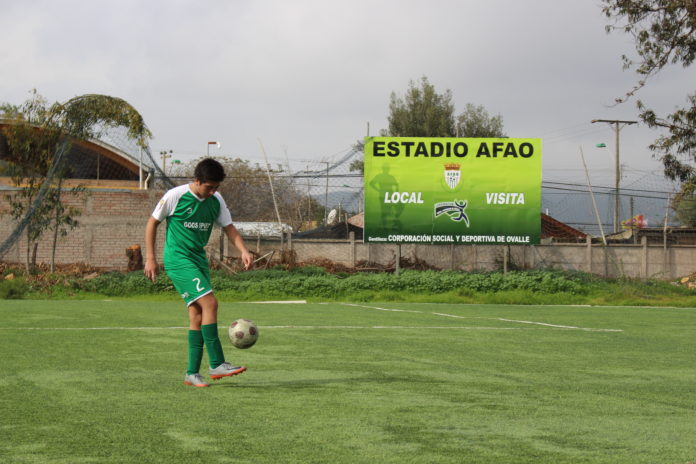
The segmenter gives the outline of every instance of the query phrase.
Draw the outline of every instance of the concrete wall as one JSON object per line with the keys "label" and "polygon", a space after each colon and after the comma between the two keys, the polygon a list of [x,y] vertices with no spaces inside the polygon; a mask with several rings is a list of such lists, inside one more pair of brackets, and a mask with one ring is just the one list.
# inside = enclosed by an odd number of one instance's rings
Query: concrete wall
{"label": "concrete wall", "polygon": [[[393,267],[397,256],[413,261],[420,260],[440,269],[450,269],[466,271],[487,271],[509,269],[558,269],[588,272],[607,277],[624,277],[672,279],[696,273],[696,246],[683,245],[667,247],[647,244],[646,240],[636,245],[617,245],[606,247],[588,242],[577,244],[551,244],[509,247],[498,245],[438,245],[410,244],[406,245],[368,244],[347,240],[310,239],[285,241],[281,244],[280,240],[246,237],[247,243],[251,249],[262,254],[282,247],[294,250],[298,262],[327,259],[350,268],[362,261]],[[225,249],[225,255],[236,256],[234,250]]]}
{"label": "concrete wall", "polygon": [[[311,239],[284,241],[254,237],[245,237],[249,248],[264,253],[273,249],[293,249],[298,262],[326,259],[350,267],[362,261],[394,266],[398,254],[413,261],[420,260],[438,268],[468,271],[479,270],[548,268],[584,271],[611,277],[652,277],[670,279],[696,273],[696,245],[668,246],[641,244],[603,246],[599,244],[551,244],[527,246],[477,245],[415,245],[366,244],[348,240]],[[56,261],[60,264],[83,263],[105,269],[125,270],[127,265],[126,247],[137,244],[144,248],[144,231],[147,220],[163,192],[155,191],[102,190],[82,193],[75,196],[66,196],[67,203],[81,209],[80,226],[58,241]],[[3,189],[0,195],[0,243],[4,242],[14,228],[14,224],[7,214],[9,206],[5,196],[15,192]],[[23,238],[0,259],[7,262],[24,263],[27,243]],[[40,243],[38,250],[38,262],[50,262],[52,234],[47,233]],[[209,249],[219,254],[220,231],[215,229],[210,241]],[[158,253],[160,261],[164,239],[164,227],[160,227],[158,234]],[[236,252],[225,245],[223,255],[234,256]]]}

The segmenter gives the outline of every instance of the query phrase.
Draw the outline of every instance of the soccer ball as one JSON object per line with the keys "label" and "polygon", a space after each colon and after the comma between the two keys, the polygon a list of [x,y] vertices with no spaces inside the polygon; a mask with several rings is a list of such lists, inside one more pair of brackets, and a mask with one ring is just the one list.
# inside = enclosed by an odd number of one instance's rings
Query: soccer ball
{"label": "soccer ball", "polygon": [[229,325],[229,337],[233,346],[237,348],[244,349],[249,348],[255,344],[258,338],[259,331],[254,322],[246,319],[238,319]]}

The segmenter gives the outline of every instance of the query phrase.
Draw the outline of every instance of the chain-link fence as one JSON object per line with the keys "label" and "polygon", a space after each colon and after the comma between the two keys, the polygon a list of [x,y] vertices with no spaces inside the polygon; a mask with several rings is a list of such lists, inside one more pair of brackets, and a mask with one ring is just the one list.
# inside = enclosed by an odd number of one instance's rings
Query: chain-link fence
{"label": "chain-link fence", "polygon": [[[254,163],[239,159],[221,158],[227,168],[228,178],[221,188],[236,224],[259,259],[259,265],[313,263],[373,270],[392,270],[406,267],[471,270],[552,267],[585,270],[606,275],[673,276],[684,273],[690,266],[682,257],[696,244],[696,229],[688,227],[688,214],[678,219],[675,213],[675,187],[658,173],[636,173],[623,179],[619,190],[609,185],[589,185],[581,179],[544,179],[542,186],[542,211],[554,220],[554,227],[542,234],[542,245],[525,247],[458,245],[386,245],[362,243],[364,193],[362,151],[359,144],[323,160]],[[122,133],[111,131],[103,142],[117,148],[143,167],[142,186],[148,179],[149,193],[133,203],[133,212],[127,213],[128,225],[118,234],[109,233],[112,246],[117,251],[113,258],[97,258],[95,253],[79,253],[72,249],[60,258],[64,261],[91,261],[102,267],[120,267],[120,249],[142,242],[144,224],[158,197],[168,188],[191,180],[194,162],[165,169],[159,167],[148,150],[142,150]],[[81,226],[70,232],[74,242],[85,243],[84,248],[94,250],[89,241],[104,233],[96,228],[116,220],[107,208],[110,202],[123,202],[123,195],[138,196],[137,192],[100,192],[100,204],[87,211]],[[216,235],[211,240],[210,251],[221,263],[234,264],[235,253]],[[8,244],[19,240],[17,233],[7,240],[14,229],[1,227],[0,242]],[[615,252],[595,251],[606,244]]]}

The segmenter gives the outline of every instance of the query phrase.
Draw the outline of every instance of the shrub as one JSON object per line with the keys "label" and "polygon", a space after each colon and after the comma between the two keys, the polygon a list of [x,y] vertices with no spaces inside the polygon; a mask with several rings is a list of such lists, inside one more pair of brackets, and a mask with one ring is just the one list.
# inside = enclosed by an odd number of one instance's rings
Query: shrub
{"label": "shrub", "polygon": [[10,280],[0,280],[0,299],[20,299],[24,297],[29,290],[28,286],[23,278],[17,278]]}
{"label": "shrub", "polygon": [[[466,295],[512,291],[524,291],[547,294],[565,293],[570,294],[585,294],[588,284],[581,281],[588,278],[566,273],[546,271],[513,271],[504,276],[501,272],[479,273],[470,273],[454,271],[407,270],[399,275],[388,273],[362,273],[343,275],[332,274],[320,267],[309,266],[286,270],[278,268],[246,272],[230,275],[217,270],[210,273],[214,290],[249,295],[264,295],[278,297],[311,297],[328,298],[347,297],[357,294],[388,292],[416,295],[455,293]],[[115,272],[105,274],[81,284],[82,289],[110,296],[147,294],[173,291],[174,287],[165,273],[161,273],[155,283],[150,283],[141,271],[126,274]]]}

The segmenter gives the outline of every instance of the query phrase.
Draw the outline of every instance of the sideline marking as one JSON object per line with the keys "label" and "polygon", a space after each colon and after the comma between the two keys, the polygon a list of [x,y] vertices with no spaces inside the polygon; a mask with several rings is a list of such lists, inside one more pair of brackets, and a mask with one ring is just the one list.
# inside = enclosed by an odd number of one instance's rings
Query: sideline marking
{"label": "sideline marking", "polygon": [[173,326],[171,327],[17,327],[13,328],[9,327],[0,327],[0,330],[171,330],[188,329],[188,326]]}
{"label": "sideline marking", "polygon": [[620,329],[588,328],[583,327],[560,325],[534,321],[514,320],[512,319],[474,316],[461,316],[435,312],[426,312],[414,310],[409,310],[391,309],[372,306],[352,304],[344,303],[340,303],[344,305],[360,307],[385,311],[395,311],[425,314],[430,314],[443,317],[462,319],[477,319],[494,320],[517,323],[537,325],[553,328],[568,330],[577,330],[597,332],[624,332]]}
{"label": "sideline marking", "polygon": [[277,301],[263,301],[245,302],[241,302],[239,303],[261,304],[307,304],[306,300],[281,300]]}
{"label": "sideline marking", "polygon": [[502,321],[513,322],[527,324],[533,324],[552,327],[556,328],[569,329],[581,330],[590,331],[618,332],[623,332],[623,329],[605,329],[591,328],[587,328],[572,326],[557,325],[553,324],[539,322],[519,320],[515,320],[502,318],[495,318]]}
{"label": "sideline marking", "polygon": [[542,330],[540,329],[536,329],[516,327],[490,327],[468,326],[302,326],[288,325],[286,326],[260,326],[260,328],[267,329],[413,329],[422,330],[441,329],[446,330],[450,329],[461,330]]}
{"label": "sideline marking", "polygon": [[[489,327],[467,326],[323,326],[287,325],[281,325],[277,326],[258,326],[262,329],[363,329],[416,329],[420,330],[427,329],[443,329],[476,330],[541,330],[539,329],[512,327]],[[11,331],[15,330],[20,331],[59,331],[70,330],[74,331],[85,330],[179,330],[188,329],[188,327],[183,326],[179,327],[80,327],[62,328],[40,327],[20,327],[14,328],[4,327],[0,327],[0,330],[4,330]]]}
{"label": "sideline marking", "polygon": [[493,318],[469,316],[461,316],[442,313],[432,313],[432,314],[445,317],[464,319],[477,318],[475,319],[497,320],[501,321],[518,323],[538,325],[556,328],[574,330],[592,331],[609,332],[624,332],[620,329],[587,328],[582,327],[561,325],[532,321],[516,320],[504,318]]}
{"label": "sideline marking", "polygon": [[350,303],[341,303],[342,305],[347,306],[361,307],[363,308],[374,309],[383,311],[396,312],[417,313],[422,314],[423,312],[422,311],[412,310],[392,309],[388,308],[384,308],[372,306],[363,305]]}

